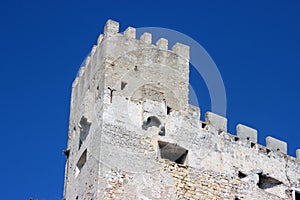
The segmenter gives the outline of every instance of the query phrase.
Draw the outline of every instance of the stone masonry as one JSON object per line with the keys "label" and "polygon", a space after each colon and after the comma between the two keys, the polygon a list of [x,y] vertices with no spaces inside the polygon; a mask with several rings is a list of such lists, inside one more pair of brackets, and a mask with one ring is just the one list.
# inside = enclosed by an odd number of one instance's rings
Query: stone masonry
{"label": "stone masonry", "polygon": [[72,90],[68,139],[68,145],[65,153],[67,157],[65,172],[64,199],[68,200],[137,199],[201,199],[205,200],[216,199],[226,200],[251,199],[273,200],[290,199],[300,200],[300,150],[296,152],[297,158],[287,155],[287,143],[271,137],[266,137],[266,147],[257,143],[257,130],[241,124],[237,125],[235,136],[227,132],[227,119],[210,112],[205,113],[205,121],[200,121],[200,109],[188,104],[189,64],[189,46],[178,43],[168,50],[168,40],[162,38],[152,45],[152,35],[146,32],[137,40],[135,28],[129,27],[123,33],[119,33],[119,23],[108,19],[104,29],[104,34],[100,36],[73,83]]}

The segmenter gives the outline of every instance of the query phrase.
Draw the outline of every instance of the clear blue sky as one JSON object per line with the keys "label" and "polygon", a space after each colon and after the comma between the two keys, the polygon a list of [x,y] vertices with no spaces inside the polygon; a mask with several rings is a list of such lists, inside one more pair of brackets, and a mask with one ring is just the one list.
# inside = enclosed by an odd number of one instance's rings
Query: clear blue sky
{"label": "clear blue sky", "polygon": [[[1,161],[1,199],[27,199],[31,196],[40,200],[61,199],[63,190],[64,167],[65,159],[62,151],[66,146],[71,84],[81,63],[102,31],[105,22],[109,17],[121,22],[121,32],[128,26],[143,27],[153,26],[173,29],[186,34],[198,41],[209,53],[219,68],[226,87],[229,125],[229,131],[234,133],[235,125],[241,122],[259,129],[259,140],[263,145],[266,136],[271,135],[288,142],[289,154],[294,156],[296,148],[300,148],[299,122],[300,106],[299,80],[300,64],[300,2],[295,0],[283,1],[274,0],[260,1],[211,1],[204,3],[185,1],[119,1],[62,1],[12,0],[1,3],[0,10],[0,48],[1,65],[0,69],[1,107],[0,123],[1,137],[0,153]],[[199,82],[199,91],[202,113],[210,109],[208,94],[202,80],[191,74],[191,81]]]}

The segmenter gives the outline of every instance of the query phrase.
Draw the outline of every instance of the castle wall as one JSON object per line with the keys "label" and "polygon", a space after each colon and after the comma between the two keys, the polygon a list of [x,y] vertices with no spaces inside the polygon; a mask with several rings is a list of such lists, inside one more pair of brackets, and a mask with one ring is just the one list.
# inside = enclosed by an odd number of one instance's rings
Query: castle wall
{"label": "castle wall", "polygon": [[210,112],[206,113],[204,122],[200,121],[200,109],[188,104],[189,47],[178,43],[169,50],[167,40],[162,38],[153,45],[151,33],[145,33],[137,40],[134,28],[129,27],[123,34],[119,33],[119,26],[117,22],[109,20],[104,28],[104,35],[99,36],[98,43],[94,46],[90,55],[80,70],[72,86],[72,94],[68,146],[69,154],[66,165],[65,196],[66,200],[73,199],[293,199],[293,194],[300,186],[300,157],[294,158],[287,155],[287,144],[272,137],[267,137],[267,147],[257,144],[257,130],[238,124],[236,136],[227,132],[227,119]]}

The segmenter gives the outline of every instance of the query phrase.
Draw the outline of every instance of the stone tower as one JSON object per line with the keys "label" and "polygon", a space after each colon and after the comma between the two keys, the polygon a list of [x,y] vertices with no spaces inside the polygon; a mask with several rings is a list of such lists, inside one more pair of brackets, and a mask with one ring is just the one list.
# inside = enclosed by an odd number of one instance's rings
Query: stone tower
{"label": "stone tower", "polygon": [[83,199],[91,200],[110,199],[234,199],[293,199],[300,200],[300,153],[298,149],[296,158],[287,155],[287,144],[272,137],[266,139],[267,147],[257,144],[257,130],[243,125],[237,125],[237,134],[233,135],[227,132],[227,119],[210,112],[205,114],[205,121],[200,121],[200,109],[188,104],[189,64],[189,47],[183,44],[177,43],[169,51],[168,46],[168,40],[161,38],[153,46],[151,33],[144,33],[140,38],[136,40],[136,30],[129,26],[123,34],[119,33],[119,23],[108,19],[104,29],[104,34],[100,36],[97,42],[73,83],[68,139],[67,156],[65,175],[64,197],[66,200]]}

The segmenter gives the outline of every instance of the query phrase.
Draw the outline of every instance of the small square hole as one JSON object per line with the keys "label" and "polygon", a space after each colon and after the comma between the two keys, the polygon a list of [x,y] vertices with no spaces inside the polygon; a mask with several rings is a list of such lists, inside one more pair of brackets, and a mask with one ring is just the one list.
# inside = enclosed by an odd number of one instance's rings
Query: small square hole
{"label": "small square hole", "polygon": [[238,173],[238,177],[241,179],[245,178],[246,177],[248,176],[244,173],[240,171]]}

